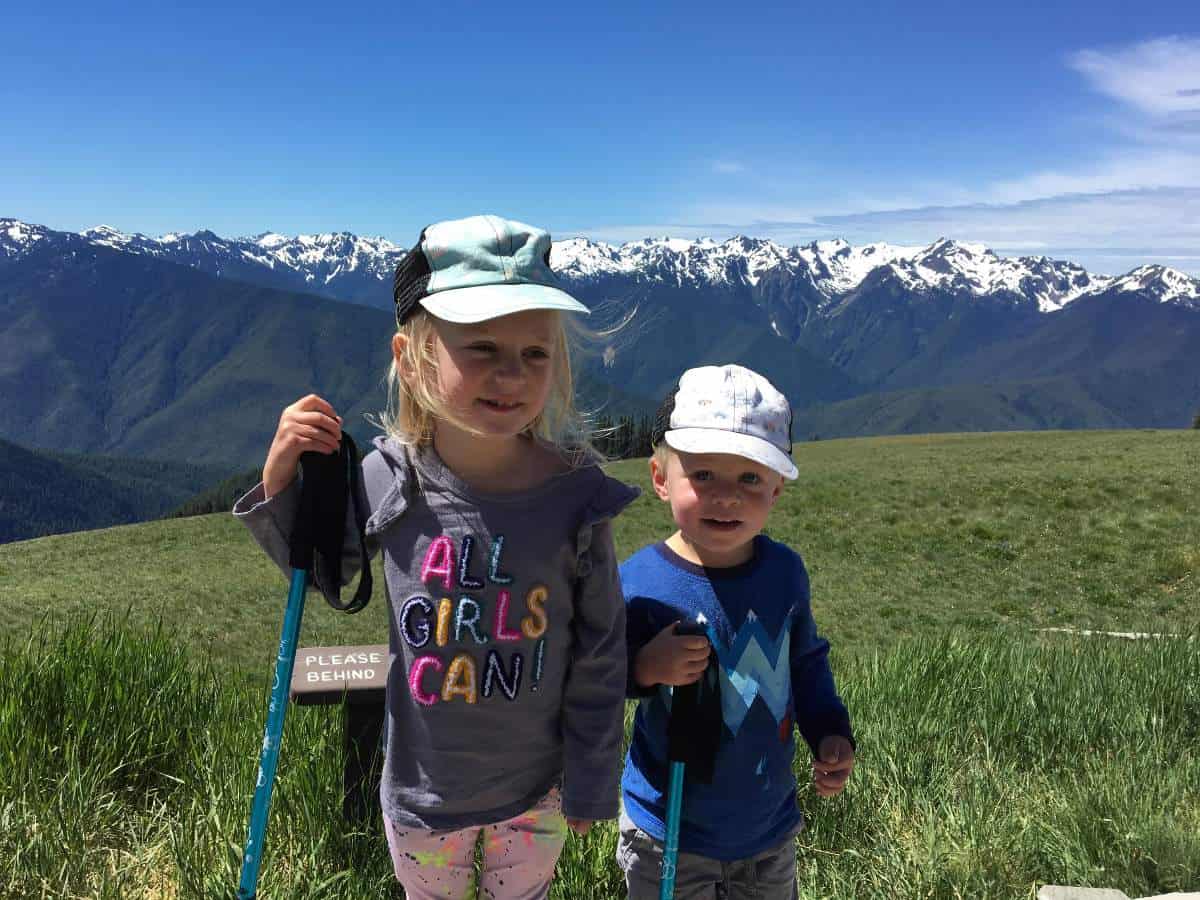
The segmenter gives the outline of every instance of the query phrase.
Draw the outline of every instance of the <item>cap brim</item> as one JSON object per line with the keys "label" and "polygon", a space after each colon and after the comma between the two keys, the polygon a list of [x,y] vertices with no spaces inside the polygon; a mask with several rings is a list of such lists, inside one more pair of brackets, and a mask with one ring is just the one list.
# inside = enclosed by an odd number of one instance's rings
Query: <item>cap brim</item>
{"label": "cap brim", "polygon": [[777,447],[764,439],[751,435],[714,428],[682,428],[665,431],[664,439],[671,448],[680,452],[701,454],[707,453],[736,455],[766,466],[789,481],[798,478],[798,470],[791,458]]}
{"label": "cap brim", "polygon": [[555,310],[588,314],[588,308],[560,289],[544,285],[522,283],[518,284],[489,284],[441,291],[428,295],[419,301],[422,307],[439,319],[460,324],[476,323],[524,311],[538,309]]}

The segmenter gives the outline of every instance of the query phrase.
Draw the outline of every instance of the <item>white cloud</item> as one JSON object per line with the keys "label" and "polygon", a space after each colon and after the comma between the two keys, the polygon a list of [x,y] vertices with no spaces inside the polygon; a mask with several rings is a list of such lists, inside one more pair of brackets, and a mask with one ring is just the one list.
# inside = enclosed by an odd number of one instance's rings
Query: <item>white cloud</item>
{"label": "white cloud", "polygon": [[1021,178],[994,183],[981,191],[982,199],[989,202],[1018,202],[1066,195],[1153,189],[1169,187],[1200,187],[1200,154],[1187,152],[1181,149],[1171,150],[1151,149],[1114,154],[1102,161],[1073,172],[1052,170],[1032,173]]}
{"label": "white cloud", "polygon": [[740,174],[745,172],[745,166],[741,163],[733,161],[723,160],[716,160],[711,163],[711,170],[718,174]]}
{"label": "white cloud", "polygon": [[1043,253],[1054,247],[1099,251],[1115,248],[1142,248],[1141,252],[1151,254],[1189,255],[1200,251],[1200,186],[1069,194],[1002,204],[976,204],[817,217],[817,222],[829,230],[846,234],[847,239],[885,239],[898,243],[927,241],[942,235],[982,242],[998,249]]}
{"label": "white cloud", "polygon": [[1068,59],[1070,66],[1086,76],[1096,89],[1151,116],[1168,118],[1178,113],[1200,113],[1200,39],[1177,36],[1170,36],[1111,50],[1088,49],[1072,54]]}

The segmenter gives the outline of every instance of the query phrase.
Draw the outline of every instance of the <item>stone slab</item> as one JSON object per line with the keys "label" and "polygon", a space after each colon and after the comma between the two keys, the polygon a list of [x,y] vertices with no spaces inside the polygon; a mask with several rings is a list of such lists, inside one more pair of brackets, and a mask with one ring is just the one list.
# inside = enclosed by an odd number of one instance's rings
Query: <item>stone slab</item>
{"label": "stone slab", "polygon": [[[1037,900],[1131,900],[1124,892],[1113,889],[1078,887],[1051,885],[1046,885],[1038,890]],[[1200,892],[1174,892],[1142,898],[1138,900],[1200,900]]]}

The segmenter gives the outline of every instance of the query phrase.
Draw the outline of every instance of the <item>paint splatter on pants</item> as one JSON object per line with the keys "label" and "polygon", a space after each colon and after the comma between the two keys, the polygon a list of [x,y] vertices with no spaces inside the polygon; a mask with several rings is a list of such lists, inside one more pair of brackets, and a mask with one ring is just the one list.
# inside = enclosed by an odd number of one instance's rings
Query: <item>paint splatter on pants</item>
{"label": "paint splatter on pants", "polygon": [[[548,894],[555,866],[566,838],[567,825],[561,810],[561,799],[558,789],[554,789],[533,808],[513,818],[495,824],[452,831],[430,831],[404,828],[385,817],[385,830],[396,875],[409,900],[473,900],[478,897],[494,900],[543,900]],[[477,843],[482,843],[482,870],[476,885],[475,852]]]}

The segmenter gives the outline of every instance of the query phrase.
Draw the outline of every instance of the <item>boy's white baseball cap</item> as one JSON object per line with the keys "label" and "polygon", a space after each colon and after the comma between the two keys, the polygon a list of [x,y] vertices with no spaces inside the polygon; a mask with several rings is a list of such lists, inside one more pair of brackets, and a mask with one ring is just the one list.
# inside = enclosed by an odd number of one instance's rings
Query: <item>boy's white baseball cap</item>
{"label": "boy's white baseball cap", "polygon": [[548,231],[489,214],[437,223],[424,228],[417,243],[398,265],[393,283],[397,322],[402,323],[420,306],[438,318],[455,323],[475,323],[527,310],[542,309],[589,313],[589,309],[557,285],[558,280],[548,265],[552,241]]}
{"label": "boy's white baseball cap", "polygon": [[752,370],[736,365],[698,367],[687,370],[680,379],[677,390],[667,402],[673,404],[662,437],[672,449],[687,453],[708,453],[737,455],[764,465],[791,481],[798,477],[798,471],[791,457],[791,409],[787,399],[765,378]]}

